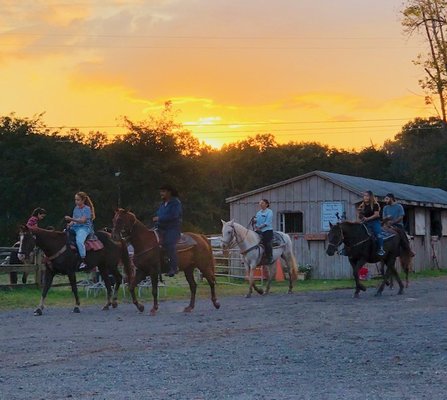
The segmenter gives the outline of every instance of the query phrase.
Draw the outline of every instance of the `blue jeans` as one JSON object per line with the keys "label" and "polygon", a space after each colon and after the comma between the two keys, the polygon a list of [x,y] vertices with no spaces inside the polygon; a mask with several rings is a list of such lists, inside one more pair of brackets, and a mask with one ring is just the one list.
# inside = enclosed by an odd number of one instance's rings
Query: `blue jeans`
{"label": "blue jeans", "polygon": [[375,220],[366,222],[366,225],[371,232],[376,236],[377,243],[379,247],[379,248],[383,248],[383,245],[384,241],[382,235],[382,231],[381,224],[379,218]]}
{"label": "blue jeans", "polygon": [[162,245],[169,259],[168,263],[168,267],[171,272],[178,270],[178,262],[176,249],[176,245],[180,237],[180,232],[176,230],[171,230],[165,231],[159,230],[162,238]]}
{"label": "blue jeans", "polygon": [[77,226],[75,225],[71,227],[71,229],[75,234],[77,247],[81,258],[85,258],[86,256],[86,252],[85,241],[91,231],[90,228],[82,226]]}

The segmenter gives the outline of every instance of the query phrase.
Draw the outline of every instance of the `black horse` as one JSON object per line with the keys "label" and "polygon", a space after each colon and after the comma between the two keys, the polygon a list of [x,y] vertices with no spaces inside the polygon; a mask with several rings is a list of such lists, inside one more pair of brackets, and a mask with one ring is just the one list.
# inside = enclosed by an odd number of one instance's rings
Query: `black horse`
{"label": "black horse", "polygon": [[[333,256],[338,248],[343,243],[345,246],[345,251],[353,270],[353,274],[356,284],[356,288],[354,297],[358,298],[360,291],[366,291],[366,287],[362,285],[359,279],[359,270],[365,263],[375,263],[382,260],[387,267],[387,269],[382,282],[377,291],[376,296],[381,295],[387,282],[389,281],[390,277],[394,276],[399,285],[399,295],[403,294],[404,286],[395,267],[396,258],[400,256],[403,251],[400,236],[396,235],[386,240],[384,245],[385,255],[381,257],[376,254],[376,245],[375,240],[370,234],[364,224],[344,221],[330,226],[330,231],[328,235],[329,244],[326,252],[329,256]],[[411,257],[401,257],[401,262],[405,264]],[[403,265],[404,270],[409,270],[409,265]]]}
{"label": "black horse", "polygon": [[[44,307],[44,301],[51,286],[54,276],[57,274],[67,275],[75,298],[75,306],[72,312],[79,313],[80,302],[77,289],[76,278],[76,272],[80,262],[79,256],[76,251],[72,250],[67,242],[67,235],[65,232],[53,231],[37,228],[31,230],[23,225],[20,232],[20,251],[27,257],[36,245],[42,250],[47,258],[47,265],[43,290],[41,300],[37,309],[35,310],[34,315],[42,315],[42,311]],[[87,252],[86,261],[89,269],[97,267],[104,281],[107,291],[107,302],[102,310],[108,310],[110,305],[114,308],[118,306],[117,299],[118,291],[122,280],[122,276],[118,269],[118,265],[121,259],[127,272],[131,270],[130,260],[126,245],[124,241],[116,242],[112,240],[110,234],[106,232],[98,231],[97,236],[104,246],[101,250]],[[113,275],[115,282],[112,300],[112,286],[109,278],[109,274]]]}

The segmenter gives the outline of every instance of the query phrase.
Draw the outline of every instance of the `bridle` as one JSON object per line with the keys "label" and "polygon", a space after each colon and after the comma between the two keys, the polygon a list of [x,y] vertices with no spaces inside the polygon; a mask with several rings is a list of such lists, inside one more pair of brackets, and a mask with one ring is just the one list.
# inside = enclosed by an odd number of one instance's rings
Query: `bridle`
{"label": "bridle", "polygon": [[134,218],[133,222],[129,230],[122,228],[119,233],[121,241],[122,240],[129,241],[129,240],[133,233],[135,226],[137,222],[137,219],[134,215],[133,219]]}
{"label": "bridle", "polygon": [[331,246],[335,248],[336,249],[343,243],[345,238],[344,237],[343,231],[340,225],[337,225],[340,231],[340,239],[338,243],[334,243],[330,241],[329,240],[328,247]]}
{"label": "bridle", "polygon": [[231,237],[232,238],[228,241],[226,241],[222,240],[222,244],[228,248],[231,248],[235,246],[232,246],[233,241],[234,243],[235,241],[236,245],[239,245],[244,242],[247,237],[249,233],[249,232],[248,228],[245,235],[245,237],[241,240],[238,239],[238,235],[236,229],[234,225],[230,225],[232,230]]}
{"label": "bridle", "polygon": [[[328,246],[334,247],[337,251],[338,253],[338,247],[343,243],[344,243],[345,238],[344,236],[342,227],[338,224],[337,225],[340,231],[340,239],[338,243],[334,243],[330,241],[329,240]],[[366,224],[362,224],[365,229],[367,234],[367,238],[360,241],[354,244],[349,246],[345,243],[346,248],[352,248],[360,245],[369,241],[371,237],[365,225]]]}

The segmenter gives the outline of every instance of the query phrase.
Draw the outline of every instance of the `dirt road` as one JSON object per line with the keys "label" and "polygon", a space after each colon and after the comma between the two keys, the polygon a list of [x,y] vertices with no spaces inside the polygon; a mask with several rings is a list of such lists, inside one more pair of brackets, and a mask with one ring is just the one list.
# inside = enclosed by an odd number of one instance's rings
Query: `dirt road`
{"label": "dirt road", "polygon": [[31,310],[19,310],[0,313],[0,399],[314,399],[447,399],[447,278],[417,280],[402,297],[387,289],[381,298],[375,298],[371,289],[358,300],[352,298],[352,290],[285,295],[277,292],[268,297],[255,296],[251,300],[239,297],[221,298],[222,308],[216,311],[208,300],[201,300],[193,314],[181,313],[186,301],[163,301],[158,317],[149,317],[147,313],[139,314],[132,305],[122,305],[116,310],[104,312],[97,307],[83,308],[81,314],[72,314],[70,309],[46,309],[43,317],[34,317]]}

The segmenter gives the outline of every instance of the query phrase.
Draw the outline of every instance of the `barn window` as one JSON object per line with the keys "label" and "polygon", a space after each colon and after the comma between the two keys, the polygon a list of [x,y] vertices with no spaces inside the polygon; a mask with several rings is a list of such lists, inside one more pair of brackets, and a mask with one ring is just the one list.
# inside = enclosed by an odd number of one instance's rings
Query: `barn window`
{"label": "barn window", "polygon": [[287,233],[303,233],[303,212],[284,212],[280,214],[280,231]]}
{"label": "barn window", "polygon": [[435,236],[442,237],[443,233],[442,222],[441,211],[439,210],[431,210],[430,213],[430,234],[431,236]]}

